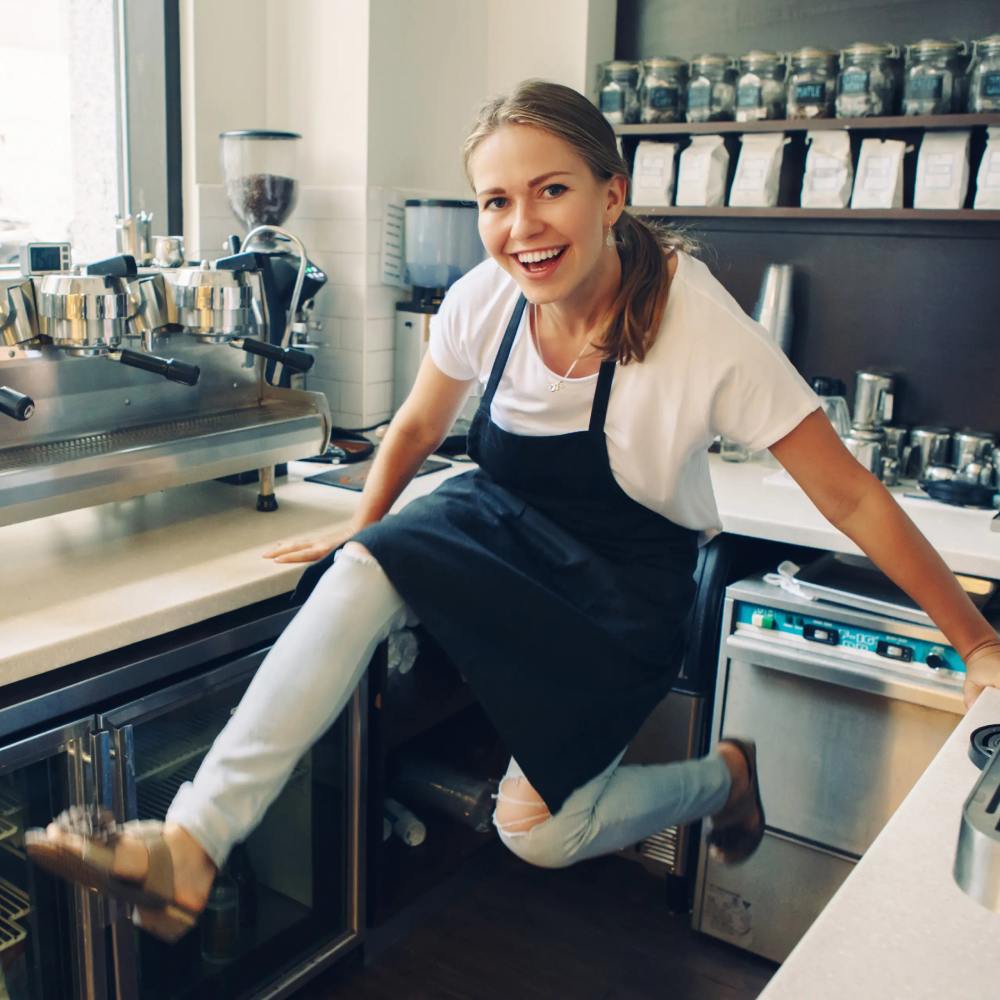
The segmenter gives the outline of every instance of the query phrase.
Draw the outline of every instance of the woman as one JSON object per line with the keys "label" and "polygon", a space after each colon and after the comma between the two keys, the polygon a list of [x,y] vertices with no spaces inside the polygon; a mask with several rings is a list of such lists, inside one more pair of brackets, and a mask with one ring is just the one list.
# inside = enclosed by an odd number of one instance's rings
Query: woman
{"label": "woman", "polygon": [[[479,205],[479,229],[490,258],[454,285],[445,299],[413,391],[389,427],[352,523],[325,538],[279,546],[266,555],[280,562],[321,561],[302,578],[309,599],[263,662],[236,714],[169,810],[166,822],[113,829],[86,816],[66,816],[30,838],[29,850],[42,865],[140,905],[137,922],[163,937],[175,937],[194,921],[230,848],[252,830],[302,754],[341,712],[376,646],[392,630],[420,619],[467,678],[514,758],[501,785],[494,822],[505,845],[527,861],[553,868],[624,847],[672,824],[712,817],[711,844],[724,861],[741,862],[759,845],[764,829],[753,743],[732,738],[701,761],[619,768],[622,753],[648,713],[669,690],[679,663],[699,534],[719,529],[705,450],[720,432],[756,450],[767,446],[821,510],[929,613],[968,665],[967,700],[1000,678],[1000,641],[890,495],[843,447],[804,381],[698,261],[624,212],[628,177],[611,129],[591,103],[565,87],[529,80],[509,98],[487,103],[465,147],[465,165]],[[468,440],[480,468],[449,480],[393,517],[384,516],[429,453],[439,444],[476,381],[486,386]]]}

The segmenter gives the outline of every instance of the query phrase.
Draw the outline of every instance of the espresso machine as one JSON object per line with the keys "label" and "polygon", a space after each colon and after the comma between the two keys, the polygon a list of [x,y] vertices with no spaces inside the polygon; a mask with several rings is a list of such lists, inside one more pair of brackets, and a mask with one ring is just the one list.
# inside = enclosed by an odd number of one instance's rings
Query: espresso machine
{"label": "espresso machine", "polygon": [[219,262],[186,264],[175,253],[167,266],[139,267],[129,254],[70,270],[68,252],[60,259],[28,252],[28,265],[0,270],[0,526],[252,469],[260,470],[259,510],[275,510],[274,465],[324,450],[329,436],[330,416],[325,396],[270,384],[265,365],[293,374],[309,370],[312,355],[274,343],[273,327],[279,322],[267,293],[268,260],[251,252]]}

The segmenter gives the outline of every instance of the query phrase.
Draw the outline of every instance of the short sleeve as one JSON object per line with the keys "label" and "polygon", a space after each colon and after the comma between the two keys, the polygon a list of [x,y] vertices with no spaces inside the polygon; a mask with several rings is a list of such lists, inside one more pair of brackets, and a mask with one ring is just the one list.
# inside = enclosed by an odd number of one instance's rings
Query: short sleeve
{"label": "short sleeve", "polygon": [[730,336],[726,336],[727,362],[724,373],[716,385],[711,407],[712,431],[755,451],[766,449],[790,432],[808,415],[820,405],[819,399],[781,350],[769,340],[762,328],[749,320],[733,324]]}
{"label": "short sleeve", "polygon": [[438,312],[431,317],[428,348],[432,361],[446,375],[457,380],[465,381],[475,378],[478,373],[469,352],[469,331],[467,313],[459,307],[456,285],[444,297]]}

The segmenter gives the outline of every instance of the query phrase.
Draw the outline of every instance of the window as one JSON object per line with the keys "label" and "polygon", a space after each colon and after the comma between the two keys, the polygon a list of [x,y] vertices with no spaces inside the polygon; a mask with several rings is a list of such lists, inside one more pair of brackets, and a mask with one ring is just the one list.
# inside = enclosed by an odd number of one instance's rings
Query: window
{"label": "window", "polygon": [[0,101],[0,265],[16,259],[18,244],[30,240],[72,242],[75,263],[108,256],[116,252],[114,215],[144,209],[154,212],[154,232],[179,231],[180,154],[179,148],[177,0],[156,4],[148,0],[0,0],[0,24],[14,29],[0,33],[0,93],[16,98]]}

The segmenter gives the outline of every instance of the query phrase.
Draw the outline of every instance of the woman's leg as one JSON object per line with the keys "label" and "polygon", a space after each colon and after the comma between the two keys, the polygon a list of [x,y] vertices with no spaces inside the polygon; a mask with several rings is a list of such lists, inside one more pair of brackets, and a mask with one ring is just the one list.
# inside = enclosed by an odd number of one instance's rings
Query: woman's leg
{"label": "woman's leg", "polygon": [[[222,865],[233,844],[248,836],[282,788],[298,760],[336,719],[353,693],[378,643],[396,628],[417,623],[378,564],[359,543],[348,543],[266,656],[232,718],[211,747],[193,781],[182,786],[168,812],[164,833],[173,863],[177,902],[197,911],[204,905],[216,868]],[[122,837],[115,849],[114,873],[126,878],[143,878],[149,863],[146,848],[138,838]],[[76,839],[52,824],[48,831],[50,838],[70,842]]]}
{"label": "woman's leg", "polygon": [[[625,750],[600,774],[573,792],[556,815],[550,814],[513,759],[501,786],[494,821],[504,845],[524,860],[541,867],[558,868],[629,846],[670,826],[717,814],[729,805],[740,763],[726,752],[710,754],[704,758],[669,764],[617,766]],[[746,794],[750,788],[745,779],[740,782],[739,795]]]}

